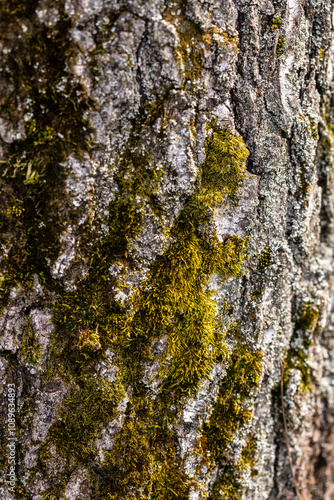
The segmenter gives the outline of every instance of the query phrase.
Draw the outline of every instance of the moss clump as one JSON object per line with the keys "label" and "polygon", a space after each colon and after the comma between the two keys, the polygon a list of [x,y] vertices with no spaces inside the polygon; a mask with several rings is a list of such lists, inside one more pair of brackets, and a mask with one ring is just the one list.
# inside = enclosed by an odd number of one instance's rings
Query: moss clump
{"label": "moss clump", "polygon": [[144,393],[137,392],[132,397],[127,409],[125,420],[120,436],[116,437],[112,450],[107,453],[100,472],[100,480],[96,483],[93,492],[94,498],[116,500],[135,497],[141,500],[163,500],[167,498],[173,500],[187,500],[189,496],[189,487],[196,482],[189,480],[180,464],[178,456],[178,440],[171,428],[171,424],[175,422],[176,418],[167,401],[160,398],[154,401],[147,397],[143,398]]}
{"label": "moss clump", "polygon": [[230,333],[237,339],[237,343],[231,355],[229,367],[220,387],[218,397],[209,421],[203,425],[201,444],[202,452],[204,456],[209,454],[212,465],[218,465],[220,471],[214,484],[209,498],[213,500],[224,499],[239,499],[242,491],[242,474],[249,465],[254,473],[256,441],[254,437],[250,437],[243,451],[241,460],[235,464],[231,459],[228,452],[228,448],[233,439],[234,433],[248,422],[252,414],[251,409],[247,406],[246,401],[259,386],[261,371],[262,354],[260,350],[253,350],[251,346],[243,342],[237,329]]}
{"label": "moss clump", "polygon": [[220,274],[224,279],[237,276],[241,271],[247,248],[247,240],[234,236],[225,243],[220,243],[213,229],[199,232],[199,225],[209,224],[215,206],[228,196],[234,200],[242,179],[248,152],[242,141],[230,132],[214,126],[207,142],[207,158],[203,168],[200,185],[196,191],[189,199],[170,233],[174,240],[162,256],[158,256],[152,267],[147,281],[133,301],[132,313],[123,327],[124,343],[127,355],[133,355],[132,372],[145,351],[154,339],[168,334],[168,345],[163,360],[171,359],[164,367],[162,376],[166,390],[174,390],[186,393],[196,391],[201,380],[209,374],[217,356],[223,355],[222,351],[218,354],[221,341],[215,327],[216,306],[208,289],[209,279],[214,273]]}
{"label": "moss clump", "polygon": [[[118,156],[118,171],[115,175],[118,189],[115,199],[110,205],[109,232],[104,241],[90,254],[90,270],[72,293],[60,289],[54,312],[56,331],[53,347],[54,364],[50,368],[50,376],[56,372],[77,386],[63,404],[61,419],[52,426],[49,436],[62,454],[79,462],[91,463],[97,452],[94,441],[101,426],[118,414],[117,407],[126,387],[130,387],[132,393],[121,432],[115,436],[112,450],[107,453],[101,467],[89,466],[95,498],[123,499],[135,494],[137,498],[165,498],[186,499],[192,482],[182,471],[177,438],[170,424],[176,421],[184,399],[196,393],[202,380],[210,375],[213,365],[229,355],[223,340],[224,335],[218,324],[216,306],[209,288],[210,277],[216,272],[225,279],[239,275],[247,254],[248,240],[233,236],[224,243],[220,242],[212,224],[214,208],[228,197],[236,203],[248,153],[241,138],[214,124],[210,127],[207,143],[207,159],[199,176],[196,190],[186,203],[170,232],[171,242],[163,254],[154,261],[141,288],[123,305],[116,301],[115,292],[119,283],[109,270],[114,264],[126,272],[136,268],[139,263],[129,247],[141,230],[144,213],[148,205],[158,216],[160,211],[156,196],[162,172],[155,170],[148,152],[141,144],[141,132],[153,114],[147,112],[135,125],[127,147]],[[108,347],[115,353],[113,361],[119,368],[115,392],[110,388],[98,390],[94,367]],[[152,398],[152,387],[141,378],[146,364],[158,360],[160,367],[155,377],[156,395]],[[167,337],[166,351],[157,355],[151,350],[154,342]]]}
{"label": "moss clump", "polygon": [[308,331],[314,332],[319,318],[320,310],[319,306],[316,306],[308,301],[304,306],[303,310],[302,310],[299,318],[296,323],[296,330],[302,330],[304,333]]}
{"label": "moss clump", "polygon": [[41,348],[37,337],[33,327],[31,319],[29,318],[23,330],[22,339],[19,351],[19,356],[24,362],[29,364],[33,364],[37,363],[39,357],[41,352]]}
{"label": "moss clump", "polygon": [[245,163],[248,157],[249,153],[243,141],[239,136],[232,134],[230,130],[219,128],[215,123],[211,123],[207,139],[206,148],[206,158],[205,165],[203,169],[203,188],[206,195],[210,192],[214,198],[213,205],[221,202],[228,196],[230,200],[236,202],[240,188],[245,177]]}
{"label": "moss clump", "polygon": [[248,437],[247,442],[241,453],[241,465],[247,466],[251,467],[251,475],[254,476],[258,473],[255,469],[256,461],[257,444],[257,440],[256,438],[253,434]]}
{"label": "moss clump", "polygon": [[0,187],[2,194],[0,206],[0,220],[1,243],[8,250],[1,264],[6,271],[5,283],[3,287],[5,300],[11,287],[18,281],[22,284],[29,284],[33,275],[38,274],[41,283],[51,283],[48,263],[56,258],[60,249],[59,236],[68,223],[69,214],[65,209],[66,205],[64,185],[66,174],[63,164],[70,154],[81,155],[90,149],[93,132],[85,114],[94,107],[94,102],[88,96],[85,88],[70,70],[77,53],[76,48],[70,36],[71,22],[65,13],[64,2],[49,2],[55,10],[55,23],[51,28],[40,22],[35,14],[38,2],[22,1],[0,2],[0,20],[1,42],[8,50],[4,51],[1,78],[3,89],[0,100],[1,115],[12,128],[16,122],[21,122],[24,129],[20,137],[5,145],[5,158],[1,164]]}
{"label": "moss clump", "polygon": [[164,19],[174,25],[178,34],[180,42],[176,51],[176,55],[181,61],[184,71],[184,79],[183,86],[192,94],[196,94],[200,86],[200,79],[204,63],[204,51],[205,45],[204,38],[204,33],[201,27],[187,17],[184,2],[176,1],[167,8],[164,13]]}
{"label": "moss clump", "polygon": [[203,444],[204,450],[209,450],[211,455],[220,465],[224,464],[228,455],[226,454],[229,444],[233,439],[233,434],[247,422],[251,416],[251,410],[244,404],[254,390],[258,388],[261,374],[261,368],[262,354],[260,350],[253,351],[250,346],[239,341],[233,351],[230,360],[229,367],[220,387],[219,394],[209,421],[203,425]]}
{"label": "moss clump", "polygon": [[106,424],[118,416],[117,406],[125,396],[125,392],[122,386],[118,380],[111,383],[106,380],[93,377],[88,378],[82,378],[79,382],[81,387],[72,389],[70,394],[63,402],[60,417],[52,427],[49,435],[49,439],[54,440],[64,456],[67,458],[75,457],[81,462],[89,462],[95,458],[97,452],[94,446],[93,440],[97,435],[100,424],[108,425]]}
{"label": "moss clump", "polygon": [[251,297],[252,300],[258,300],[262,294],[263,292],[263,290],[259,288],[259,289],[254,290]]}
{"label": "moss clump", "polygon": [[316,140],[320,139],[319,138],[317,123],[315,120],[311,119],[310,122],[310,129],[312,137]]}
{"label": "moss clump", "polygon": [[248,438],[247,442],[242,451],[240,461],[236,464],[225,464],[219,474],[214,484],[210,497],[213,500],[239,500],[242,496],[244,488],[242,481],[243,481],[243,476],[247,470],[250,470],[251,476],[253,476],[257,474],[255,467],[256,465],[256,455],[257,441],[253,434]]}
{"label": "moss clump", "polygon": [[189,223],[189,219],[182,214],[170,235],[177,237],[176,242],[171,244],[163,256],[157,258],[153,266],[148,280],[135,299],[133,315],[128,319],[124,328],[124,339],[127,355],[134,357],[131,369],[133,373],[136,365],[142,363],[144,351],[150,346],[152,341],[168,333],[168,346],[163,359],[166,363],[161,374],[165,390],[178,392],[185,394],[196,392],[202,379],[208,376],[217,357],[224,356],[226,351],[221,341],[221,335],[216,330],[216,307],[208,288],[208,278],[214,273],[218,273],[224,278],[235,276],[240,273],[248,242],[234,236],[225,245],[220,243],[217,238],[211,238],[198,232],[198,221],[193,220],[194,226]]}
{"label": "moss clump", "polygon": [[281,37],[279,37],[276,48],[276,56],[279,57],[284,53],[285,42],[285,38]]}
{"label": "moss clump", "polygon": [[[300,390],[303,391],[311,390],[311,379],[310,368],[308,361],[309,349],[312,343],[312,335],[316,329],[321,308],[321,306],[309,302],[303,304],[301,311],[295,321],[294,331],[290,341],[290,345],[283,364],[283,387],[285,392],[288,385],[291,369],[298,370],[301,376]],[[274,387],[272,392],[273,398],[277,405],[281,406],[281,381]]]}
{"label": "moss clump", "polygon": [[[308,359],[309,349],[312,343],[312,334],[316,329],[320,313],[321,307],[310,302],[304,303],[295,323],[294,331],[290,341],[290,345],[282,366],[281,379],[272,390],[273,407],[277,409],[282,407],[281,385],[283,381],[283,392],[286,391],[289,381],[291,369],[298,370],[301,377],[299,391],[306,391],[311,390],[311,380],[310,367],[308,363]],[[282,417],[282,412],[277,415],[278,423],[283,426]]]}
{"label": "moss clump", "polygon": [[289,379],[289,374],[291,369],[295,369],[299,371],[301,375],[301,390],[310,390],[310,368],[308,362],[308,354],[312,341],[312,335],[316,328],[320,312],[320,307],[308,302],[305,303],[299,316],[295,323],[294,332],[291,339],[289,348],[284,365],[283,377],[284,387],[286,387]]}
{"label": "moss clump", "polygon": [[271,248],[264,248],[260,254],[258,259],[258,263],[257,268],[259,271],[263,271],[273,264],[272,253],[272,252]]}
{"label": "moss clump", "polygon": [[283,21],[281,16],[279,15],[277,15],[273,17],[270,22],[271,26],[271,29],[276,29],[280,28]]}
{"label": "moss clump", "polygon": [[310,176],[310,171],[305,165],[301,164],[301,170],[299,174],[300,179],[300,183],[297,189],[297,190],[296,194],[299,199],[300,196],[302,203],[302,205],[305,209],[307,206],[307,199],[311,189],[311,184],[309,180]]}

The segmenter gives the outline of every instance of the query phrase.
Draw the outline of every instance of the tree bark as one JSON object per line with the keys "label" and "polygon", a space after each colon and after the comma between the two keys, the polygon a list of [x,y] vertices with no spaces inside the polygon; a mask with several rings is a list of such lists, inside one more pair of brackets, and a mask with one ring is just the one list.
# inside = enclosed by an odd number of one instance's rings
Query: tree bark
{"label": "tree bark", "polygon": [[334,499],[334,373],[333,248],[334,244],[333,5],[329,0],[287,0],[283,2],[232,0],[5,0],[0,3],[0,190],[1,258],[0,262],[1,330],[0,490],[2,499],[115,500]]}

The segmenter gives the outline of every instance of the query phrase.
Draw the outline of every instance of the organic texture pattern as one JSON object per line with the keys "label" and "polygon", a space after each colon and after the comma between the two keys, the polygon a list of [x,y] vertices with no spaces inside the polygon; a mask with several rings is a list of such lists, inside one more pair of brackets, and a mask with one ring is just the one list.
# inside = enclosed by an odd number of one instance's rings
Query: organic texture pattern
{"label": "organic texture pattern", "polygon": [[0,378],[0,497],[6,500],[170,500],[277,499],[330,500],[334,498],[334,312],[333,308],[334,276],[333,124],[334,6],[330,0],[285,0],[281,2],[233,0],[0,0]]}

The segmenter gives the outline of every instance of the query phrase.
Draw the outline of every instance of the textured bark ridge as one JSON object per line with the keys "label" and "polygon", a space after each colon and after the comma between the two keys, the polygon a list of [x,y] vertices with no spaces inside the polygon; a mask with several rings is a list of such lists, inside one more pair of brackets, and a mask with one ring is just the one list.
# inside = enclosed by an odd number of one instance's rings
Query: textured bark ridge
{"label": "textured bark ridge", "polygon": [[0,0],[0,120],[1,330],[0,497],[6,499],[111,500],[334,499],[334,407],[333,216],[333,141],[333,6],[330,0],[285,0],[281,2],[236,0]]}

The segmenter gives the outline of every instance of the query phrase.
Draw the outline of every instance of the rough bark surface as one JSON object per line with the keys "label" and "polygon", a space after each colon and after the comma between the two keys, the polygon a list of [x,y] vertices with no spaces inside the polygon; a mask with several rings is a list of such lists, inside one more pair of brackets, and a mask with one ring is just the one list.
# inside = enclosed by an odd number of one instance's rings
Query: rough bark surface
{"label": "rough bark surface", "polygon": [[[333,87],[333,3],[329,0],[206,0],[0,0],[0,91],[1,331],[0,490],[3,499],[122,500],[157,499],[334,499],[334,310]],[[284,432],[283,405],[287,428]]]}

